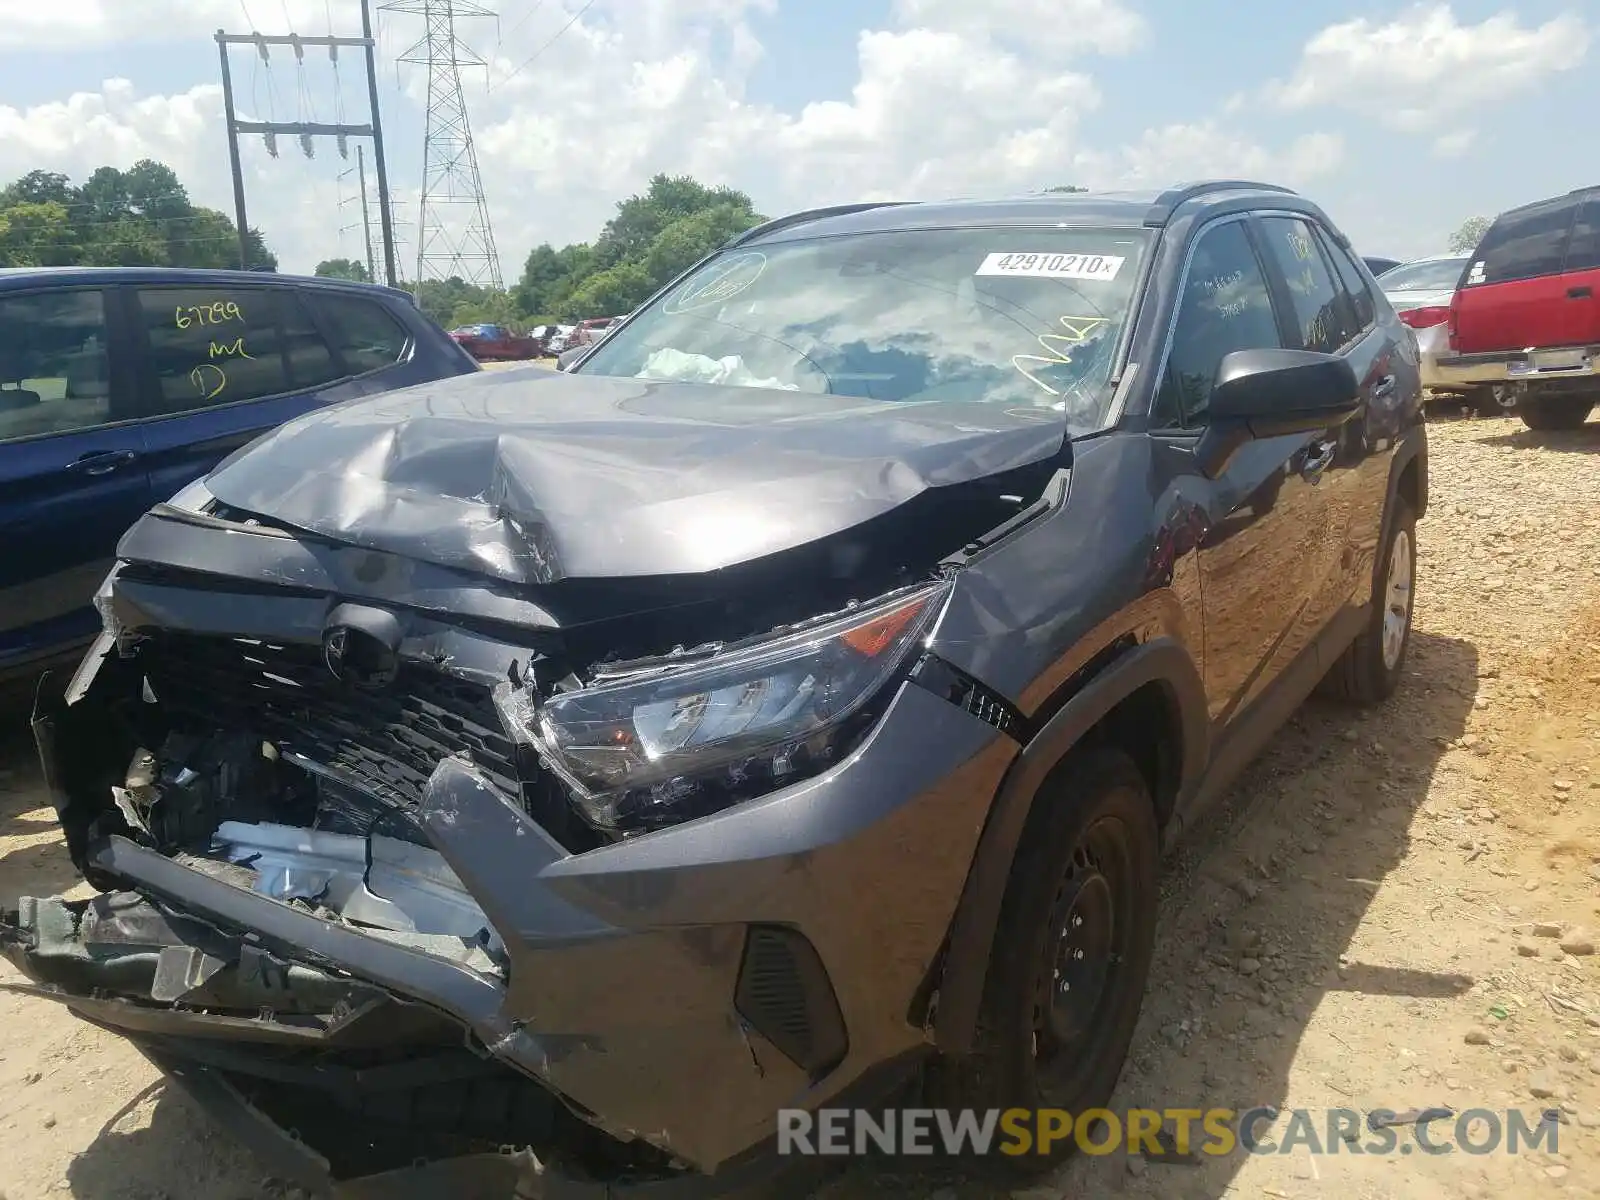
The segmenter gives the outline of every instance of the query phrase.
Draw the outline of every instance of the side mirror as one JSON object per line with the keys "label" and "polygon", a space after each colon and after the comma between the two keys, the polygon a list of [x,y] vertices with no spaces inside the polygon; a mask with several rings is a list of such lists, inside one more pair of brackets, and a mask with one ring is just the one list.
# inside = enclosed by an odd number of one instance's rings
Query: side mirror
{"label": "side mirror", "polygon": [[575,346],[561,353],[557,359],[557,369],[561,371],[567,371],[573,363],[577,361],[588,347],[584,346]]}
{"label": "side mirror", "polygon": [[1221,361],[1207,407],[1207,428],[1195,450],[1202,472],[1215,479],[1240,447],[1252,440],[1316,432],[1345,423],[1360,410],[1360,383],[1350,362],[1337,356],[1308,351],[1283,349],[1252,349],[1232,352]]}

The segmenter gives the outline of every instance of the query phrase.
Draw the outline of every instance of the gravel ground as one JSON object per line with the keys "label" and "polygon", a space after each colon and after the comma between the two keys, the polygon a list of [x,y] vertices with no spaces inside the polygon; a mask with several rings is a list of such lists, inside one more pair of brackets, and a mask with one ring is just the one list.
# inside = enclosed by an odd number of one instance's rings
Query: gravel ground
{"label": "gravel ground", "polygon": [[[1334,1198],[1600,1196],[1600,963],[1586,929],[1600,926],[1600,422],[1566,435],[1532,435],[1511,419],[1441,421],[1433,427],[1432,508],[1422,527],[1417,627],[1408,679],[1388,706],[1366,716],[1314,703],[1300,714],[1169,872],[1151,996],[1116,1103],[1124,1106],[1319,1109],[1343,1108],[1418,1108],[1560,1110],[1559,1150],[1520,1154],[1268,1154],[1173,1165],[1117,1156],[1081,1158],[1018,1197]],[[68,1194],[83,1200],[262,1200],[287,1194],[119,1041],[38,1001],[0,994],[0,1193],[7,1200]],[[0,749],[0,903],[74,886],[20,729]],[[1008,1191],[977,1179],[864,1165],[828,1185],[829,1200],[882,1196],[980,1200]]]}

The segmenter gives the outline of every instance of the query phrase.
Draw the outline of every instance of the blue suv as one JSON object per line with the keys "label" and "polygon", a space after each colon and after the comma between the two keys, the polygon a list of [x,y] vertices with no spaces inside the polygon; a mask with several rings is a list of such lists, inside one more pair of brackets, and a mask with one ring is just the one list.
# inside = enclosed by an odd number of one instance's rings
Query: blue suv
{"label": "blue suv", "polygon": [[142,268],[0,270],[0,685],[22,681],[89,642],[100,626],[89,601],[113,562],[119,536],[145,511],[213,468],[225,456],[285,421],[326,404],[479,370],[477,363],[418,310],[407,292],[340,281],[235,272]]}

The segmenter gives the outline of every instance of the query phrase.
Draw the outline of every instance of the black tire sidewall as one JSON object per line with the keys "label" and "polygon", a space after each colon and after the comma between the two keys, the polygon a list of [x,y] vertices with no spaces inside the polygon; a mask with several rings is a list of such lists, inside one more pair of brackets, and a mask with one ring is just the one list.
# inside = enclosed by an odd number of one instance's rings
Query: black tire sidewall
{"label": "black tire sidewall", "polygon": [[[1035,802],[1012,871],[995,936],[979,1034],[986,1107],[1061,1105],[1077,1113],[1108,1103],[1132,1041],[1149,975],[1159,897],[1159,831],[1147,785],[1131,758],[1117,750],[1097,749],[1071,754],[1051,775]],[[1115,985],[1122,999],[1108,1037],[1094,1048],[1092,1064],[1073,1096],[1042,1094],[1034,1057],[1033,988],[1051,944],[1051,916],[1057,886],[1080,836],[1094,823],[1108,816],[1124,824],[1130,876],[1130,944]]]}

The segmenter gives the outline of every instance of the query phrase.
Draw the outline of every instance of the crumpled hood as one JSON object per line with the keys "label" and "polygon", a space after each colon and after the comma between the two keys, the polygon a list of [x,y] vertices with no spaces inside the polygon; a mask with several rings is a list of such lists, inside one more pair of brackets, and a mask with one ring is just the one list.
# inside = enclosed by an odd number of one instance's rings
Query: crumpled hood
{"label": "crumpled hood", "polygon": [[533,368],[470,374],[324,409],[290,422],[220,466],[205,484],[222,503],[332,539],[519,583],[707,572],[812,542],[889,511],[930,488],[970,481],[1042,460],[1059,449],[1066,431],[1061,413],[978,404],[869,402],[852,398],[736,387],[564,374]]}

